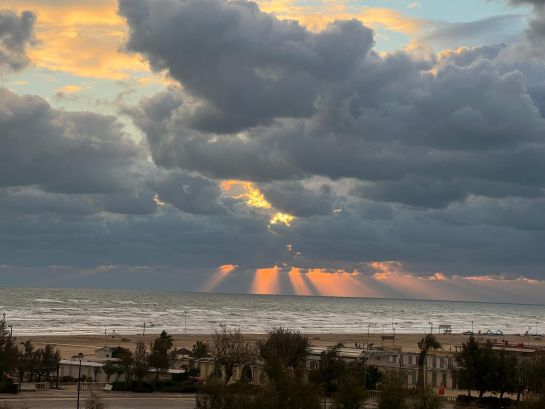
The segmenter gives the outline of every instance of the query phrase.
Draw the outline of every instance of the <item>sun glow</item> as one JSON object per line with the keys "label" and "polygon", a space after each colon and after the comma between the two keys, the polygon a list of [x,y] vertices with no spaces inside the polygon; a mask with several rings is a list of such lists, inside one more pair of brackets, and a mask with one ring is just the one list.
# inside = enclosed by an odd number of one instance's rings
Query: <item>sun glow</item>
{"label": "sun glow", "polygon": [[252,182],[236,180],[224,180],[220,185],[222,191],[230,194],[235,199],[244,201],[246,205],[250,207],[267,211],[271,214],[270,221],[270,225],[281,224],[291,228],[291,224],[295,219],[295,217],[289,214],[281,212],[276,212],[271,204],[267,200],[262,192]]}
{"label": "sun glow", "polygon": [[312,292],[309,287],[305,279],[305,276],[299,268],[292,268],[288,273],[288,275],[294,294],[299,295],[312,295]]}
{"label": "sun glow", "polygon": [[238,266],[233,264],[226,264],[218,267],[218,269],[216,273],[206,281],[202,287],[202,291],[212,291],[217,288],[220,283],[227,278],[227,276],[238,268]]}
{"label": "sun glow", "polygon": [[280,275],[281,269],[276,266],[272,268],[265,268],[256,270],[254,278],[252,283],[251,290],[252,294],[280,294]]}
{"label": "sun glow", "polygon": [[288,214],[282,213],[278,213],[274,214],[270,221],[270,224],[283,224],[289,227],[291,227],[291,223],[294,219],[294,217]]}

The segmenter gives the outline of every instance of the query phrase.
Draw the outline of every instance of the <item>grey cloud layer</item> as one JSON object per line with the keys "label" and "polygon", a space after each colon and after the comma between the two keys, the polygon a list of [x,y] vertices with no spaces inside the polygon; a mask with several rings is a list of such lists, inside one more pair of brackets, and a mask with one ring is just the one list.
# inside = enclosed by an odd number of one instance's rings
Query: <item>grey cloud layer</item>
{"label": "grey cloud layer", "polygon": [[34,39],[33,29],[36,17],[32,12],[25,11],[19,15],[9,10],[0,10],[0,70],[7,69],[16,71],[22,69],[30,62],[26,54],[26,48]]}
{"label": "grey cloud layer", "polygon": [[[249,280],[248,270],[275,265],[357,269],[368,260],[400,260],[416,273],[528,275],[543,278],[545,259],[542,244],[545,237],[545,64],[532,45],[533,25],[520,43],[482,46],[439,55],[403,52],[381,55],[373,51],[373,32],[357,21],[336,22],[319,34],[261,12],[254,3],[213,0],[120,0],[119,9],[131,28],[127,49],[143,54],[156,70],[167,70],[180,84],[125,110],[147,137],[143,144],[130,141],[117,118],[86,112],[70,112],[54,109],[45,100],[0,89],[0,264],[41,266],[66,264],[76,269],[105,265],[148,266],[145,270],[167,278],[167,271],[182,271],[187,288],[197,288],[204,279],[199,274],[226,263],[238,264],[239,283]],[[275,210],[297,216],[291,227],[270,224],[270,213],[249,207],[222,192],[218,182],[225,179],[251,180],[259,187]],[[531,21],[542,21],[539,9]],[[112,282],[127,277],[111,275]]]}
{"label": "grey cloud layer", "polygon": [[[435,57],[423,60],[402,52],[382,57],[369,50],[372,36],[359,22],[337,22],[321,33],[313,34],[291,22],[283,22],[258,11],[255,6],[247,3],[187,1],[120,1],[120,12],[127,17],[131,30],[129,49],[144,53],[155,67],[167,69],[182,83],[184,90],[171,90],[143,103],[134,120],[146,133],[156,163],[166,167],[179,167],[219,178],[237,178],[260,181],[302,178],[318,175],[334,179],[353,178],[365,182],[357,191],[364,197],[427,207],[445,206],[473,194],[495,197],[520,196],[541,197],[544,185],[545,121],[519,67],[501,65],[491,56],[474,52],[460,65],[451,57],[448,64],[439,62],[435,76],[429,73]],[[210,104],[225,117],[252,117],[243,132],[230,132],[229,124],[221,131],[206,130],[192,122],[191,117],[202,104]],[[276,96],[261,99],[263,89],[281,90],[292,83],[292,73],[305,73],[320,82],[309,95],[297,87],[289,87],[295,94],[308,96],[302,111]],[[262,122],[263,117],[254,110],[266,102],[267,113],[276,120],[269,124]],[[299,59],[284,53],[289,41],[289,50],[299,50]],[[271,74],[265,80],[257,74],[266,71]],[[222,80],[221,84],[211,84],[211,77]],[[288,98],[291,103],[299,104],[298,98]],[[344,62],[342,73],[338,68],[340,60]],[[234,47],[232,38],[242,40]],[[185,27],[174,34],[173,27]],[[254,104],[240,102],[245,97]],[[213,94],[202,90],[213,87]]]}
{"label": "grey cloud layer", "polygon": [[[538,6],[525,37],[513,44],[487,45],[434,56],[401,52],[380,56],[372,50],[372,34],[358,22],[335,22],[322,33],[312,33],[292,22],[280,21],[259,11],[254,4],[217,1],[120,1],[120,13],[127,18],[131,31],[128,49],[144,54],[154,68],[165,69],[182,84],[143,102],[134,112],[135,123],[145,132],[155,162],[160,166],[198,172],[212,178],[237,178],[259,182],[267,197],[278,208],[304,217],[287,236],[304,248],[302,264],[311,260],[331,266],[340,260],[403,259],[428,272],[442,265],[451,272],[497,271],[507,264],[512,273],[540,274],[541,253],[534,244],[544,236],[540,218],[528,218],[542,210],[545,176],[544,64],[531,45],[543,17]],[[305,187],[316,176],[345,185],[344,194],[315,190],[308,194]],[[497,19],[471,25],[477,31],[497,23]],[[455,34],[460,27],[450,27],[446,34]],[[294,77],[305,79],[292,86]],[[343,210],[333,217],[334,208]]]}

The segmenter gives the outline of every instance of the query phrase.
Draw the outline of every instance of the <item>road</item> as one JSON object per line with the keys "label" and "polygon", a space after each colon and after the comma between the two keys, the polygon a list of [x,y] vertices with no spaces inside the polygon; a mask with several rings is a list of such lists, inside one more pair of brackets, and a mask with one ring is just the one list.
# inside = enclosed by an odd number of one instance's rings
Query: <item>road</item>
{"label": "road", "polygon": [[[137,394],[121,392],[101,392],[100,395],[104,400],[107,409],[195,409],[195,396],[188,394],[171,394],[167,393]],[[27,392],[16,395],[0,395],[0,408],[4,409],[5,406],[10,409],[76,409],[76,396],[74,391],[47,391],[45,392]],[[84,407],[83,403],[88,396],[88,392],[82,392],[80,399],[80,408]]]}

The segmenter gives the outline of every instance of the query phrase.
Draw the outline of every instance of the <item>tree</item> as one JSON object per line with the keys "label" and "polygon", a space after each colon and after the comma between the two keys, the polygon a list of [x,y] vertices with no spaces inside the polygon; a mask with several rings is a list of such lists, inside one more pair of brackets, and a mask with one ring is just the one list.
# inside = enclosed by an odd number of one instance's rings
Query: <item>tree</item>
{"label": "tree", "polygon": [[304,381],[302,375],[305,369],[306,359],[310,350],[308,338],[296,332],[280,328],[269,331],[267,339],[259,343],[259,350],[263,359],[265,368],[269,377],[269,382],[262,386],[253,385],[243,379],[239,382],[229,384],[235,365],[244,367],[252,362],[256,351],[244,341],[238,330],[229,330],[223,326],[213,334],[210,349],[210,353],[213,358],[218,371],[223,368],[226,375],[224,381],[212,378],[201,390],[197,397],[197,408],[202,409],[320,409],[318,390],[311,384]]}
{"label": "tree", "polygon": [[193,345],[192,352],[193,356],[195,360],[201,359],[207,357],[209,353],[209,349],[208,344],[202,341],[195,341],[197,342]]}
{"label": "tree", "polygon": [[384,376],[382,387],[382,392],[379,398],[378,405],[378,409],[407,409],[407,391],[398,375],[391,373]]}
{"label": "tree", "polygon": [[498,351],[495,351],[489,375],[491,384],[495,390],[499,392],[499,407],[501,407],[501,403],[503,396],[506,392],[512,392],[517,390],[517,380],[518,376],[516,355],[502,350]]}
{"label": "tree", "polygon": [[535,394],[545,397],[545,356],[542,355],[529,365],[528,370],[528,386],[531,391]]}
{"label": "tree", "polygon": [[460,352],[456,353],[455,358],[459,369],[458,374],[461,384],[467,388],[469,397],[471,397],[471,389],[474,388],[477,382],[477,376],[480,364],[479,362],[481,350],[479,343],[476,340],[472,334],[468,341],[462,344],[462,348]]}
{"label": "tree", "polygon": [[155,370],[155,383],[158,383],[159,374],[168,372],[171,364],[175,358],[176,352],[173,348],[174,347],[172,336],[163,330],[158,338],[155,339],[151,346],[148,361],[149,366]]}
{"label": "tree", "polygon": [[145,344],[143,342],[139,342],[136,347],[135,351],[133,355],[133,372],[134,376],[138,382],[141,389],[143,382],[144,378],[147,373],[149,369],[147,352]]}
{"label": "tree", "polygon": [[258,346],[260,353],[264,360],[264,368],[269,378],[274,379],[278,378],[283,369],[287,369],[293,372],[296,378],[300,379],[306,367],[306,360],[311,350],[309,341],[307,336],[303,335],[299,332],[280,327],[274,328],[268,332],[268,336],[266,340],[259,343]]}
{"label": "tree", "polygon": [[494,357],[495,352],[492,350],[492,342],[488,341],[485,345],[481,346],[479,351],[478,358],[476,364],[475,382],[475,386],[479,393],[479,400],[481,401],[485,392],[489,390],[493,389],[492,381],[490,375],[490,371],[493,365]]}
{"label": "tree", "polygon": [[215,365],[215,375],[220,378],[222,367],[225,372],[224,384],[229,383],[234,371],[235,366],[250,363],[252,359],[252,349],[244,340],[239,329],[234,330],[222,325],[219,330],[217,328],[214,332],[210,348],[210,353]]}
{"label": "tree", "polygon": [[365,378],[365,390],[376,390],[379,383],[382,382],[383,376],[382,372],[376,366],[372,365],[367,365],[362,369],[365,375],[361,375]]}
{"label": "tree", "polygon": [[425,387],[417,390],[416,394],[412,396],[410,404],[410,409],[439,409],[441,403],[440,399],[431,388]]}
{"label": "tree", "polygon": [[366,395],[366,392],[363,386],[361,363],[352,363],[344,366],[344,370],[337,380],[337,390],[333,397],[334,407],[336,409],[359,409]]}
{"label": "tree", "polygon": [[319,395],[316,387],[303,381],[306,365],[306,360],[310,352],[310,343],[307,336],[303,335],[299,332],[281,328],[270,329],[266,340],[259,343],[258,348],[264,363],[264,369],[269,378],[269,382],[263,389],[262,393],[257,396],[258,407],[266,409],[311,409],[319,407]]}
{"label": "tree", "polygon": [[6,377],[14,372],[17,366],[19,352],[15,342],[15,338],[11,336],[11,331],[7,327],[5,315],[0,320],[0,383]]}
{"label": "tree", "polygon": [[24,344],[22,351],[23,356],[22,357],[22,367],[23,379],[25,373],[28,373],[28,377],[29,381],[32,381],[36,368],[38,365],[38,357],[36,353],[35,348],[31,341],[32,340],[27,340]]}
{"label": "tree", "polygon": [[35,352],[37,356],[38,365],[37,372],[39,381],[44,377],[49,380],[52,372],[56,371],[57,366],[60,362],[61,358],[59,351],[52,345],[48,344],[41,348]]}
{"label": "tree", "polygon": [[434,335],[428,334],[418,342],[418,347],[420,351],[418,358],[418,377],[417,386],[422,389],[425,385],[424,376],[424,368],[429,350],[432,349],[437,349],[441,348],[441,345]]}
{"label": "tree", "polygon": [[128,349],[123,349],[119,356],[120,361],[118,363],[118,370],[117,368],[118,377],[123,374],[125,377],[125,389],[127,390],[132,380],[133,374],[132,370],[134,363],[133,353]]}
{"label": "tree", "polygon": [[110,381],[111,376],[115,374],[117,371],[117,366],[114,362],[110,361],[107,361],[102,368],[103,372],[106,374],[107,378],[107,382],[111,382]]}
{"label": "tree", "polygon": [[328,348],[320,354],[320,359],[316,369],[312,370],[310,374],[310,380],[317,385],[323,388],[324,392],[328,395],[334,392],[337,388],[338,381],[344,374],[346,370],[346,363],[340,358],[338,353],[341,345],[336,345]]}

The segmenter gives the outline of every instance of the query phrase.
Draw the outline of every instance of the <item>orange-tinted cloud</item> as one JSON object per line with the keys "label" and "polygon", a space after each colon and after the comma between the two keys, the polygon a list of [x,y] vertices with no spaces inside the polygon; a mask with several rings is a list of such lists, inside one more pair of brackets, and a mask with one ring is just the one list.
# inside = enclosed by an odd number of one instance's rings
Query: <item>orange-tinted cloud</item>
{"label": "orange-tinted cloud", "polygon": [[263,194],[253,183],[245,181],[235,180],[226,180],[219,185],[224,192],[231,192],[234,198],[244,200],[248,206],[263,209],[269,209],[272,207]]}
{"label": "orange-tinted cloud", "polygon": [[68,72],[77,76],[120,80],[130,77],[132,73],[149,71],[147,64],[137,55],[131,55],[120,52],[126,40],[128,32],[126,23],[117,13],[117,2],[113,0],[75,0],[69,1],[57,0],[53,1],[43,0],[4,0],[3,6],[17,11],[30,10],[37,14],[36,31],[40,43],[28,50],[29,56],[35,65],[54,71]]}
{"label": "orange-tinted cloud", "polygon": [[77,85],[67,85],[58,89],[57,92],[65,93],[68,94],[72,94],[80,92],[83,88],[81,86]]}
{"label": "orange-tinted cloud", "polygon": [[306,276],[318,293],[318,295],[328,296],[349,297],[375,297],[380,295],[370,288],[366,287],[363,281],[358,279],[359,273],[356,272],[352,273],[341,270],[333,272],[323,269],[310,269]]}
{"label": "orange-tinted cloud", "polygon": [[266,210],[270,215],[270,224],[283,224],[286,226],[290,227],[292,222],[295,220],[295,217],[286,213],[274,211],[273,207],[266,199],[263,193],[252,182],[236,180],[226,180],[220,183],[221,190],[236,199],[242,200],[250,207]]}
{"label": "orange-tinted cloud", "polygon": [[[135,72],[145,72],[152,76],[146,62],[138,55],[121,52],[127,39],[128,29],[124,19],[117,14],[117,0],[4,0],[3,7],[19,11],[32,9],[38,16],[36,27],[39,44],[29,50],[29,56],[35,65],[54,71],[61,71],[84,77],[103,78],[118,80],[130,78]],[[263,11],[274,13],[280,18],[297,20],[303,25],[312,30],[321,30],[334,20],[341,19],[357,19],[372,27],[381,27],[411,35],[421,29],[422,21],[405,16],[394,10],[386,8],[358,7],[349,6],[344,2],[336,0],[325,0],[315,4],[301,3],[294,0],[262,0],[258,2]]]}
{"label": "orange-tinted cloud", "polygon": [[233,264],[226,264],[220,266],[217,271],[210,279],[206,281],[202,287],[202,291],[212,291],[217,288],[217,287],[227,276],[238,268],[238,266]]}
{"label": "orange-tinted cloud", "polygon": [[324,29],[328,24],[336,20],[358,19],[366,25],[374,28],[383,27],[389,30],[400,32],[410,35],[415,33],[421,30],[423,24],[422,20],[417,19],[405,16],[395,10],[387,8],[378,8],[363,6],[350,6],[346,2],[338,0],[323,0],[319,2],[311,3],[301,3],[296,0],[259,0],[258,2],[263,11],[269,12],[273,13],[282,19],[287,19],[296,20],[308,28],[316,31]]}

